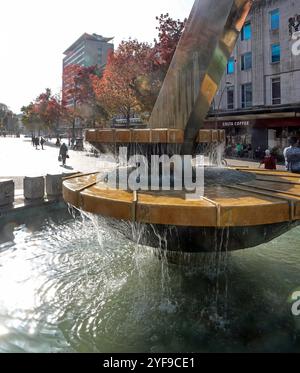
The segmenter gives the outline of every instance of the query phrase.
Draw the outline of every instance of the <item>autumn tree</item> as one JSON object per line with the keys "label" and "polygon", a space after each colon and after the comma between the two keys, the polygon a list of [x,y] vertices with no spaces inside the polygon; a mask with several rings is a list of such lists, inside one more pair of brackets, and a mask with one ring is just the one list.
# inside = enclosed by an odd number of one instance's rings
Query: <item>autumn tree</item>
{"label": "autumn tree", "polygon": [[139,42],[135,40],[122,41],[115,53],[110,56],[104,74],[102,78],[93,75],[93,88],[99,105],[112,117],[120,114],[125,118],[128,127],[130,123],[130,118],[133,112],[140,113],[151,112],[155,103],[164,79],[183,31],[186,21],[174,20],[167,14],[163,14],[155,19],[159,21],[158,30],[158,39],[154,41],[154,45]]}
{"label": "autumn tree", "polygon": [[34,133],[41,130],[42,124],[40,119],[35,109],[35,105],[32,101],[30,104],[21,108],[22,116],[22,122],[27,129]]}
{"label": "autumn tree", "polygon": [[8,112],[8,109],[6,105],[0,103],[0,130],[2,126],[3,129],[7,116]]}
{"label": "autumn tree", "polygon": [[96,64],[95,66],[87,67],[82,66],[78,67],[74,76],[71,88],[67,91],[67,95],[72,98],[75,106],[69,108],[70,111],[73,111],[73,117],[79,117],[83,120],[89,125],[95,127],[97,121],[101,120],[103,118],[107,119],[107,114],[97,99],[93,83],[94,79],[98,79],[102,76],[98,66]]}
{"label": "autumn tree", "polygon": [[115,53],[110,56],[102,79],[94,79],[93,85],[99,104],[109,113],[110,117],[121,114],[126,120],[128,127],[132,113],[141,112],[141,106],[136,94],[135,87],[136,82],[139,77],[145,75],[148,71],[148,63],[152,50],[151,46],[147,43],[141,43],[136,40],[131,40],[127,41],[122,41]]}
{"label": "autumn tree", "polygon": [[158,30],[158,39],[155,39],[155,43],[154,48],[155,58],[154,62],[157,66],[165,75],[167,72],[173,57],[179,41],[181,37],[186,23],[186,19],[183,21],[172,19],[167,12],[166,14],[162,14],[155,19],[159,22],[159,26],[155,28]]}
{"label": "autumn tree", "polygon": [[18,130],[18,119],[16,115],[4,104],[0,103],[0,131],[4,131],[8,133],[16,133]]}
{"label": "autumn tree", "polygon": [[153,108],[165,77],[184,29],[186,21],[174,20],[167,14],[162,14],[155,19],[160,23],[156,28],[158,31],[158,39],[154,39],[154,45],[151,50],[149,50],[144,63],[143,73],[136,77],[133,86],[137,100],[139,101],[141,108],[145,111],[150,113]]}
{"label": "autumn tree", "polygon": [[34,109],[41,121],[45,126],[46,129],[51,130],[57,130],[59,122],[63,115],[64,108],[57,96],[54,96],[49,88],[47,88],[44,93],[40,94],[37,98],[34,105]]}
{"label": "autumn tree", "polygon": [[24,125],[32,131],[39,131],[44,130],[53,131],[58,129],[59,123],[62,118],[63,118],[65,110],[64,105],[60,101],[58,97],[52,94],[51,90],[48,87],[44,92],[39,95],[34,102],[32,102],[27,106],[22,107],[23,118],[22,120]]}

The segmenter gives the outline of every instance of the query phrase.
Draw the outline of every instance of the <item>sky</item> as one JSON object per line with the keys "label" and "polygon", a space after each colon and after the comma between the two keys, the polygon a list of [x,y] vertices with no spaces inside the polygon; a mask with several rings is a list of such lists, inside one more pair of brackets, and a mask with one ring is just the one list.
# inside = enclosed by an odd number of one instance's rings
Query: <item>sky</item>
{"label": "sky", "polygon": [[189,16],[194,0],[57,0],[2,0],[0,8],[1,13],[0,34],[0,102],[5,104],[16,113],[20,112],[21,107],[30,103],[44,90],[49,87],[55,94],[60,92],[61,88],[63,52],[84,33],[95,33],[105,36],[114,37],[115,48],[122,39],[136,38],[140,41],[152,42],[157,35],[155,16],[168,12],[173,18],[182,19]]}

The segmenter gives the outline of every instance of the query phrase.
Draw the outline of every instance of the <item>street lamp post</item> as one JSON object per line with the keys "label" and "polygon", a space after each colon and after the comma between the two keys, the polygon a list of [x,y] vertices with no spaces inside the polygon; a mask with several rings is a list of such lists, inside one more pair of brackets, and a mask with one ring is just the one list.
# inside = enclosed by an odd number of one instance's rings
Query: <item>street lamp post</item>
{"label": "street lamp post", "polygon": [[76,100],[74,99],[73,109],[74,111],[73,125],[72,128],[72,145],[74,144],[75,134],[76,117],[75,113],[76,111]]}
{"label": "street lamp post", "polygon": [[75,81],[74,91],[73,98],[73,109],[74,115],[72,129],[72,138],[71,143],[73,149],[75,142],[75,134],[76,118],[77,100],[77,82]]}
{"label": "street lamp post", "polygon": [[[221,105],[223,96],[226,89],[230,86],[232,86],[232,83],[228,82],[226,82],[224,87],[221,92],[221,96],[219,101],[217,111],[215,106],[216,102],[214,99],[215,120],[215,130],[219,129],[218,128],[218,118]],[[216,155],[217,159],[216,158],[217,164],[221,164],[221,163],[226,166],[227,166],[227,163],[225,159],[222,160],[221,157],[219,160],[218,157],[218,151]],[[213,153],[214,152],[210,153],[213,154]]]}
{"label": "street lamp post", "polygon": [[219,113],[223,97],[225,90],[230,86],[232,86],[232,83],[230,82],[226,82],[225,86],[222,91],[217,110],[216,109],[215,107],[215,129],[217,129],[217,123],[219,115]]}

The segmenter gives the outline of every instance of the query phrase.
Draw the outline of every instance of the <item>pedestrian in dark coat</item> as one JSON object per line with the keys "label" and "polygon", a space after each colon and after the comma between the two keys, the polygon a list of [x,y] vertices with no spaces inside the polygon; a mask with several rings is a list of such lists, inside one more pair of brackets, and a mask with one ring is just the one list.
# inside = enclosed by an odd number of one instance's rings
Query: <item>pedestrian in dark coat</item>
{"label": "pedestrian in dark coat", "polygon": [[35,144],[37,150],[38,148],[38,147],[40,144],[39,138],[37,136],[35,139]]}
{"label": "pedestrian in dark coat", "polygon": [[40,142],[42,149],[43,151],[44,149],[44,147],[43,147],[46,141],[42,136]]}
{"label": "pedestrian in dark coat", "polygon": [[61,159],[63,166],[67,165],[66,164],[66,160],[68,157],[68,148],[65,143],[63,143],[60,148],[59,156]]}

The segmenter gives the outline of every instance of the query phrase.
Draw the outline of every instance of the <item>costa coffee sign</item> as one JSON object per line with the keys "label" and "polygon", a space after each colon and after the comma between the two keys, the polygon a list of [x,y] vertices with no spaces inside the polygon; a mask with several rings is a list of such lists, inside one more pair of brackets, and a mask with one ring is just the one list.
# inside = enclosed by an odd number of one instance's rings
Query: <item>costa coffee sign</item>
{"label": "costa coffee sign", "polygon": [[229,121],[231,122],[227,121],[229,122],[224,122],[222,123],[222,127],[226,128],[231,127],[246,127],[250,126],[250,121]]}

